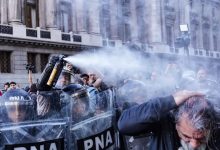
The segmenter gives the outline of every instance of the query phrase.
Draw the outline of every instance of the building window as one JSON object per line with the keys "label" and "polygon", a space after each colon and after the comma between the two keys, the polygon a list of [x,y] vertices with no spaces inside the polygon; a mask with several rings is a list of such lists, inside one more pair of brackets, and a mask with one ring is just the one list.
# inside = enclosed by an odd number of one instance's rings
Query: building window
{"label": "building window", "polygon": [[209,36],[209,32],[208,34],[207,30],[206,28],[204,32],[204,28],[203,30],[203,48],[208,51],[210,47]]}
{"label": "building window", "polygon": [[110,37],[110,14],[109,5],[108,1],[103,0],[102,3],[102,5],[100,17],[100,21],[101,27],[100,25],[102,37],[105,39],[109,39]]}
{"label": "building window", "polygon": [[39,26],[38,11],[38,3],[37,1],[39,0],[26,0],[25,11],[25,25],[28,27],[33,28],[37,28],[35,27]]}
{"label": "building window", "polygon": [[147,39],[146,34],[146,29],[147,31],[146,26],[145,17],[144,15],[145,11],[144,4],[145,6],[144,2],[142,3],[143,2],[139,2],[136,9],[136,13],[138,17],[137,18],[138,28],[137,26],[138,30],[138,38],[141,43],[146,43]]}
{"label": "building window", "polygon": [[126,3],[130,3],[130,0],[122,0],[122,4]]}
{"label": "building window", "polygon": [[169,6],[169,0],[165,0],[164,2],[165,6]]}
{"label": "building window", "polygon": [[217,51],[218,49],[218,43],[217,36],[215,34],[213,37],[213,43],[214,51]]}
{"label": "building window", "polygon": [[212,17],[215,17],[215,8],[212,8]]}
{"label": "building window", "polygon": [[10,60],[11,56],[11,52],[1,51],[0,52],[0,72],[3,73],[11,73],[11,58]]}
{"label": "building window", "polygon": [[27,54],[28,64],[29,64],[34,66],[33,73],[41,72],[43,71],[45,67],[48,62],[49,54],[43,54],[33,53],[29,53]]}
{"label": "building window", "polygon": [[123,32],[124,37],[123,35],[124,42],[128,42],[131,41],[131,33],[130,24],[124,24],[124,34]]}
{"label": "building window", "polygon": [[49,54],[40,54],[41,63],[40,64],[40,69],[42,70],[40,70],[42,73],[45,67],[48,62]]}
{"label": "building window", "polygon": [[198,41],[197,42],[198,38],[197,36],[198,32],[198,26],[194,24],[193,23],[191,27],[192,31],[195,31],[191,33],[191,44],[194,49],[197,49]]}
{"label": "building window", "polygon": [[190,7],[193,8],[193,0],[190,0],[189,3],[190,3]]}
{"label": "building window", "polygon": [[192,41],[191,39],[192,43],[192,47],[195,49],[197,49],[197,39],[196,34],[192,34]]}
{"label": "building window", "polygon": [[172,31],[172,27],[170,26],[166,26],[166,32],[167,44],[170,46],[174,45],[173,44]]}
{"label": "building window", "polygon": [[35,53],[27,53],[27,62],[29,65],[33,65],[34,67],[35,68],[31,71],[34,73],[38,72],[37,71],[36,69],[37,65],[36,60],[37,54]]}
{"label": "building window", "polygon": [[130,7],[130,0],[123,0],[121,4],[122,9],[121,10],[121,19],[122,17],[120,24],[121,22],[120,26],[121,30],[120,32],[122,40],[125,43],[127,43],[131,41],[131,33],[130,18],[131,13],[130,10],[131,12]]}
{"label": "building window", "polygon": [[205,7],[204,9],[205,6],[203,2],[202,5],[202,10],[201,10],[202,12],[202,16],[204,16],[204,11]]}
{"label": "building window", "polygon": [[72,31],[72,19],[71,12],[72,12],[71,8],[71,4],[66,2],[61,2],[60,7],[60,23],[61,31],[64,32],[68,32]]}

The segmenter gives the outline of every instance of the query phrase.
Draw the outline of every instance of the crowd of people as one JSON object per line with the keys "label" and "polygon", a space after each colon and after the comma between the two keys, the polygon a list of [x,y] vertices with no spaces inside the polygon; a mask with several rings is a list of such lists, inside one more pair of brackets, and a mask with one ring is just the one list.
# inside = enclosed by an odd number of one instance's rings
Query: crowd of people
{"label": "crowd of people", "polygon": [[[123,86],[119,89],[121,95],[120,104],[121,102],[122,113],[119,119],[118,124],[119,132],[126,136],[121,139],[126,140],[127,147],[134,149],[153,149],[162,150],[166,149],[191,150],[220,149],[219,140],[219,130],[217,126],[219,126],[219,96],[218,92],[220,87],[217,81],[212,79],[208,73],[206,68],[199,66],[197,71],[189,70],[183,70],[176,64],[169,64],[163,73],[159,73],[156,71],[152,71],[147,79],[140,75],[138,78],[126,80]],[[139,136],[145,133],[149,138],[134,138]]]}
{"label": "crowd of people", "polygon": [[[103,91],[107,90],[108,86],[104,83],[102,77],[94,73],[90,72],[74,74],[74,76],[71,72],[72,66],[67,63],[65,67],[67,67],[61,73],[57,82],[53,90],[49,91],[42,91],[38,90],[38,86],[37,83],[34,83],[32,77],[32,71],[28,69],[28,79],[29,85],[23,88],[19,87],[16,82],[8,82],[4,84],[4,89],[0,91],[2,93],[1,97],[2,101],[10,101],[10,97],[21,94],[22,95],[26,94],[25,98],[29,96],[33,102],[33,109],[36,110],[36,114],[37,119],[42,119],[54,117],[61,115],[61,106],[65,104],[62,103],[69,103],[65,98],[71,99],[72,94],[76,92],[81,92],[81,97],[74,97],[77,99],[77,103],[73,103],[75,108],[70,108],[75,111],[73,117],[76,121],[80,117],[76,115],[88,112],[92,114],[100,113],[106,109],[108,105],[106,101],[107,97]],[[17,99],[18,103],[24,99]],[[84,96],[85,97],[83,100],[79,100]],[[15,119],[11,119],[12,122]],[[9,117],[7,120],[10,121]],[[10,109],[13,110],[17,109]],[[89,96],[89,101],[88,99]],[[22,103],[23,106],[23,102]]]}
{"label": "crowd of people", "polygon": [[[4,150],[4,144],[18,144],[20,143],[41,141],[55,139],[59,134],[59,136],[63,135],[64,130],[60,133],[54,129],[54,134],[58,134],[53,136],[45,131],[45,135],[41,135],[40,130],[45,130],[37,128],[38,132],[32,130],[27,132],[26,129],[21,129],[17,130],[13,129],[10,132],[5,129],[9,126],[20,126],[19,124],[29,123],[30,125],[37,121],[42,121],[42,122],[54,120],[58,119],[71,118],[65,121],[71,120],[71,124],[75,124],[79,122],[103,113],[109,109],[108,98],[109,98],[107,89],[110,89],[103,81],[102,77],[97,76],[97,74],[88,72],[73,75],[71,71],[71,66],[69,69],[63,69],[58,79],[57,83],[52,90],[48,91],[42,91],[38,89],[38,83],[33,82],[32,77],[32,73],[29,69],[29,80],[28,78],[29,84],[27,87],[21,88],[14,82],[7,83],[4,87],[3,94],[0,98],[0,150]],[[39,140],[34,137],[39,137],[37,136],[41,136]],[[104,126],[103,124],[102,128],[100,127],[101,130]]]}
{"label": "crowd of people", "polygon": [[[116,87],[118,96],[117,97],[115,106],[119,111],[116,121],[118,120],[118,129],[122,136],[121,141],[128,140],[143,133],[147,133],[151,138],[146,140],[150,142],[142,141],[146,149],[176,149],[180,148],[185,149],[202,149],[213,148],[213,144],[209,140],[219,134],[215,129],[215,136],[212,135],[218,119],[218,104],[218,94],[219,85],[217,81],[209,79],[206,67],[201,67],[196,71],[189,70],[183,71],[176,63],[170,63],[163,73],[155,70],[151,71],[148,75],[142,74],[135,75],[117,82]],[[86,71],[75,74],[72,73],[72,65],[67,63],[60,76],[53,90],[51,91],[39,91],[36,83],[32,82],[32,73],[29,69],[29,85],[24,88],[20,88],[16,82],[8,82],[4,84],[4,88],[1,92],[1,104],[1,112],[1,121],[16,123],[35,118],[39,119],[56,118],[61,118],[71,112],[71,119],[76,122],[83,120],[101,113],[107,109],[108,97],[104,92],[113,86],[106,84],[104,76],[94,71]],[[214,142],[214,150],[220,148]],[[26,117],[26,113],[30,116],[30,112],[33,112],[31,117]],[[72,104],[71,99],[74,99]]]}
{"label": "crowd of people", "polygon": [[9,82],[4,83],[4,87],[3,88],[0,92],[0,96],[2,96],[2,94],[6,92],[6,91],[10,89],[14,89],[20,86],[18,85],[17,84],[17,83],[13,81]]}

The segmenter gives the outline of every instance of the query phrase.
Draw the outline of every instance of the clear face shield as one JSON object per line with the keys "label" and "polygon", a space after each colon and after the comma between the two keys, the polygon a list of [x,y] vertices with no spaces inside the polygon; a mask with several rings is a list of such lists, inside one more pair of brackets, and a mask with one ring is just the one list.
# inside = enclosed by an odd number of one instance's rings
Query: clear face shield
{"label": "clear face shield", "polygon": [[5,109],[7,116],[9,122],[18,123],[26,121],[33,120],[33,103],[29,102],[25,104],[24,104],[20,102],[16,101],[17,102],[5,102]]}
{"label": "clear face shield", "polygon": [[71,95],[71,113],[73,121],[78,121],[86,119],[89,115],[90,113],[89,100],[89,96],[86,89],[82,89],[76,92]]}
{"label": "clear face shield", "polygon": [[[35,115],[35,111],[33,101],[28,95],[11,95],[11,93],[10,93],[7,95],[2,97],[1,99],[1,103],[2,119],[2,123],[8,123],[6,122],[15,123],[21,123],[21,122],[33,120]],[[13,90],[12,91],[13,93]]]}

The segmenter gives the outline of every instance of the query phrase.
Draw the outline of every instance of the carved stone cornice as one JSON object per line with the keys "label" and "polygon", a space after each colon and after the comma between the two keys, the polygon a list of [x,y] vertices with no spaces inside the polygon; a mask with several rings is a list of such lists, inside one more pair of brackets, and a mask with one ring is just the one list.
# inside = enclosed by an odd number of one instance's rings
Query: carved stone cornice
{"label": "carved stone cornice", "polygon": [[27,40],[9,37],[0,36],[0,45],[11,45],[15,46],[15,45],[19,46],[23,46],[38,47],[42,47],[46,48],[44,47],[51,48],[61,48],[73,50],[73,49],[75,50],[79,50],[79,51],[83,49],[95,48],[99,48],[100,47],[92,46],[80,45],[68,43],[53,42],[45,41],[33,40],[31,39]]}

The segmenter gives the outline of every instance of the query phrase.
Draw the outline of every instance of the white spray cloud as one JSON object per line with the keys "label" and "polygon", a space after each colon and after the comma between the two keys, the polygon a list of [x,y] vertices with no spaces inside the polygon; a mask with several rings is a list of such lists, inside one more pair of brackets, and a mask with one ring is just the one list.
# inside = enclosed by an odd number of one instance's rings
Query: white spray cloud
{"label": "white spray cloud", "polygon": [[[142,56],[140,52],[129,50],[129,49],[125,47],[120,47],[122,48],[104,48],[94,52],[91,51],[83,52],[79,54],[65,58],[65,60],[77,67],[82,68],[86,70],[91,70],[95,69],[105,75],[105,79],[113,81],[113,80],[117,81],[118,79],[119,78],[124,78],[133,76],[136,73],[142,72],[146,72],[148,63],[147,64],[147,59]],[[120,77],[119,76],[119,74],[124,75]]]}

